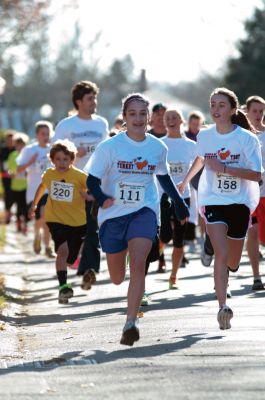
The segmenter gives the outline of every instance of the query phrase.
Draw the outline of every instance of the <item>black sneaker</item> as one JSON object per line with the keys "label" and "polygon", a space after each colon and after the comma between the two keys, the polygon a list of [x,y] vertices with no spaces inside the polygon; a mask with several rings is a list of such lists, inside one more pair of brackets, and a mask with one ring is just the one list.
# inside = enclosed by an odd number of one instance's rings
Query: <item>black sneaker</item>
{"label": "black sneaker", "polygon": [[90,290],[92,286],[96,281],[96,275],[94,270],[93,269],[89,269],[84,273],[82,282],[81,287],[84,290]]}
{"label": "black sneaker", "polygon": [[69,299],[69,298],[73,297],[73,290],[70,284],[64,284],[59,287],[59,293],[58,300],[59,304],[67,304]]}
{"label": "black sneaker", "polygon": [[261,279],[255,279],[253,285],[252,284],[252,289],[253,291],[257,291],[264,290],[264,286]]}
{"label": "black sneaker", "polygon": [[123,329],[122,338],[121,336],[120,344],[129,346],[133,346],[134,342],[139,340],[140,336],[139,334],[138,321],[136,320],[134,321],[127,321]]}

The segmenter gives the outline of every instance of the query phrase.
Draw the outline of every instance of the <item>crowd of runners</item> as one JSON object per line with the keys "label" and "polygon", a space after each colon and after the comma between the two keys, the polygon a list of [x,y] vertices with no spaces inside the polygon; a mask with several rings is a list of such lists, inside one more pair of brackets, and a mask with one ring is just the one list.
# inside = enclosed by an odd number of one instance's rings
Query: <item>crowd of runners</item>
{"label": "crowd of runners", "polygon": [[[76,268],[83,289],[88,290],[95,284],[100,268],[101,252],[105,253],[111,281],[118,286],[124,281],[127,265],[130,273],[127,300],[127,316],[119,343],[131,346],[139,339],[138,313],[140,306],[148,306],[149,298],[145,289],[146,277],[151,262],[157,262],[157,273],[169,273],[168,290],[179,289],[178,272],[189,261],[184,249],[194,252],[196,246],[201,248],[201,263],[208,268],[214,258],[214,284],[218,305],[217,319],[220,329],[230,329],[233,312],[226,302],[232,296],[229,287],[229,274],[238,271],[245,240],[253,275],[253,290],[264,290],[260,271],[261,247],[265,245],[265,126],[264,122],[265,100],[258,96],[250,96],[241,107],[236,94],[225,88],[215,88],[209,97],[209,111],[212,121],[206,121],[201,111],[191,110],[186,122],[180,109],[159,103],[150,107],[149,100],[141,93],[132,93],[122,100],[121,113],[111,130],[106,119],[96,114],[98,86],[90,81],[80,81],[72,87],[72,102],[75,110],[54,127],[47,121],[38,121],[35,126],[35,140],[31,139],[24,133],[8,131],[1,152],[1,172],[5,210],[5,223],[9,225],[14,208],[17,230],[26,236],[30,219],[34,219],[34,232],[33,251],[38,255],[43,249],[47,258],[54,258],[59,286],[58,302],[65,305],[75,293],[67,280],[68,267]],[[164,249],[172,242],[172,262],[165,262]]]}

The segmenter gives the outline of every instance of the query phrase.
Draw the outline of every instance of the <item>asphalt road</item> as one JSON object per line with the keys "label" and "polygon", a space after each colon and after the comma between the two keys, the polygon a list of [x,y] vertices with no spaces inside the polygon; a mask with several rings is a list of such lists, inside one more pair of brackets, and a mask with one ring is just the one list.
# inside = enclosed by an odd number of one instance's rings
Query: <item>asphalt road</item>
{"label": "asphalt road", "polygon": [[[157,399],[201,400],[205,399],[254,400],[265,399],[265,306],[265,292],[251,292],[252,277],[248,260],[244,255],[239,272],[229,280],[233,296],[228,302],[234,312],[231,331],[219,331],[216,316],[218,309],[213,288],[212,267],[206,268],[200,265],[199,254],[188,254],[190,262],[186,268],[180,270],[179,290],[168,290],[168,273],[156,274],[156,263],[152,264],[145,286],[151,298],[150,306],[142,308],[144,315],[140,320],[140,341],[131,348],[121,346],[119,342],[125,318],[128,277],[122,285],[116,287],[110,283],[105,260],[102,255],[102,266],[96,285],[89,291],[85,292],[80,287],[80,279],[73,270],[69,270],[69,279],[73,284],[75,295],[68,305],[58,305],[58,290],[54,262],[46,259],[43,255],[33,256],[31,238],[16,235],[12,226],[8,230],[8,243],[0,258],[0,272],[5,274],[8,293],[11,299],[0,320],[0,387],[1,399],[91,399],[115,399],[142,400]],[[170,246],[166,252],[168,271],[170,266]],[[265,271],[264,261],[260,270]]]}

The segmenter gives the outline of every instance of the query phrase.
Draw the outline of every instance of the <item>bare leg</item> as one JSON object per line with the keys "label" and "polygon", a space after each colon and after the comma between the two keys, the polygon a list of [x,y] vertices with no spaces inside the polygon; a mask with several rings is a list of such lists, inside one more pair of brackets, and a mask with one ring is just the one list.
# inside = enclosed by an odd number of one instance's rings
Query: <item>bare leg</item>
{"label": "bare leg", "polygon": [[256,223],[248,230],[247,247],[248,254],[252,269],[254,278],[260,276],[259,265],[259,243],[258,228],[258,224]]}
{"label": "bare leg", "polygon": [[126,269],[126,261],[127,249],[126,249],[122,251],[121,252],[112,254],[108,253],[106,255],[108,267],[109,272],[111,281],[115,284],[118,285],[122,283],[124,281]]}
{"label": "bare leg", "polygon": [[134,238],[129,241],[128,245],[130,257],[130,281],[128,291],[128,302],[127,319],[136,319],[145,287],[145,265],[147,257],[151,249],[152,245],[152,240],[145,238]]}
{"label": "bare leg", "polygon": [[228,279],[227,272],[228,249],[227,236],[227,226],[221,222],[216,224],[207,224],[206,228],[210,238],[212,245],[214,249],[215,258],[214,267],[214,274],[215,288],[217,297],[220,307],[226,303],[226,296]]}
{"label": "bare leg", "polygon": [[69,253],[68,245],[67,242],[64,242],[64,243],[60,245],[57,251],[56,264],[56,271],[66,271],[67,269],[67,260]]}
{"label": "bare leg", "polygon": [[173,249],[172,256],[172,269],[171,276],[172,278],[176,278],[177,277],[177,273],[180,266],[181,262],[183,258],[184,252],[183,247],[179,248],[174,247]]}

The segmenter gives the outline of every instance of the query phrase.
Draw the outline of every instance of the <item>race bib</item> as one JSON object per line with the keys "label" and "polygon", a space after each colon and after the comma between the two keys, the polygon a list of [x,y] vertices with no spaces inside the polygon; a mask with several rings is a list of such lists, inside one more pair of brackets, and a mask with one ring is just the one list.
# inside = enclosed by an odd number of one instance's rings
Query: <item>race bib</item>
{"label": "race bib", "polygon": [[174,162],[169,162],[170,172],[171,175],[174,176],[181,176],[187,173],[187,167],[185,163],[184,162],[172,163]]}
{"label": "race bib", "polygon": [[59,201],[67,202],[71,202],[73,201],[73,197],[74,185],[70,183],[61,182],[59,181],[52,181],[51,184],[51,192],[50,196],[52,200]]}
{"label": "race bib", "polygon": [[226,194],[230,195],[235,194],[240,194],[241,180],[240,178],[218,173],[216,173],[214,178],[213,187],[213,192],[217,194]]}
{"label": "race bib", "polygon": [[95,143],[80,143],[80,145],[78,146],[85,148],[87,153],[88,154],[92,155],[93,151],[94,152],[97,145],[96,141]]}
{"label": "race bib", "polygon": [[42,175],[48,168],[50,164],[48,157],[44,157],[35,161],[35,166],[36,172]]}
{"label": "race bib", "polygon": [[140,205],[144,203],[145,193],[145,185],[141,184],[127,183],[120,182],[116,184],[115,193],[115,204],[118,205],[122,205],[126,206],[133,207]]}

